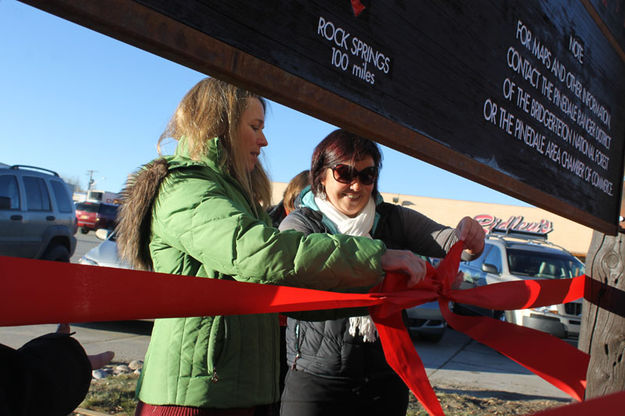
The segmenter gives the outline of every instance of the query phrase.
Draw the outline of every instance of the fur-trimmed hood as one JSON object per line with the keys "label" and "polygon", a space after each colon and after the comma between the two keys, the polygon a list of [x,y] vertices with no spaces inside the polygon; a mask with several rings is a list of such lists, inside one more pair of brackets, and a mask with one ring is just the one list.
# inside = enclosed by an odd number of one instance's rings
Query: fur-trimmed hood
{"label": "fur-trimmed hood", "polygon": [[219,138],[215,138],[210,141],[207,156],[201,160],[194,160],[189,157],[188,144],[186,138],[182,137],[179,141],[174,155],[161,157],[150,162],[142,167],[136,172],[130,175],[125,187],[122,191],[122,203],[118,216],[118,224],[116,228],[118,252],[121,258],[130,264],[134,269],[143,270],[152,270],[153,266],[149,248],[151,233],[152,209],[157,198],[161,184],[172,170],[183,168],[194,168],[200,166],[207,166],[216,171],[220,171],[219,162],[221,155],[221,146]]}
{"label": "fur-trimmed hood", "polygon": [[152,270],[152,262],[149,250],[149,245],[151,230],[152,207],[157,195],[161,183],[168,173],[168,164],[166,158],[159,158],[147,164],[137,172],[130,176],[122,194],[123,202],[119,211],[118,224],[116,230],[118,251],[121,258],[130,264],[133,268],[141,270]]}

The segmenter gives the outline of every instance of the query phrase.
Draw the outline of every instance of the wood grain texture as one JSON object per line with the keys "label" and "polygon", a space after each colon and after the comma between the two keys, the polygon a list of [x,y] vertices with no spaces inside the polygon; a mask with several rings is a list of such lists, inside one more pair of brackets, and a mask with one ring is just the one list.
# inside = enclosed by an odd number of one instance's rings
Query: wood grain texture
{"label": "wood grain texture", "polygon": [[[28,0],[24,1],[197,70],[236,83],[303,112],[348,129],[447,170],[604,232],[615,233],[622,181],[625,130],[625,65],[581,2],[491,1],[406,2],[401,0],[364,2],[367,9],[355,18],[349,1],[267,0],[262,2],[195,0],[176,1],[154,0],[114,0],[104,3],[88,0],[83,2]],[[504,98],[502,88],[506,78],[525,91],[553,115],[566,122],[580,134],[586,134],[522,74],[510,68],[506,60],[511,47],[540,72],[582,109],[583,103],[520,42],[516,33],[521,21],[577,79],[610,111],[611,124],[603,127],[611,138],[608,149],[594,143],[610,159],[605,169],[574,146],[544,126],[516,103],[516,97]],[[572,170],[550,160],[544,153],[548,142],[558,145],[559,149],[613,184],[610,196]],[[362,56],[351,52],[355,38],[389,61],[363,60]],[[570,33],[575,35],[584,45],[584,64],[578,63],[567,48]],[[545,137],[541,152],[523,142],[529,129]],[[344,71],[333,64],[333,47],[350,60]],[[350,35],[345,43],[322,36],[339,28]],[[487,100],[499,109],[492,123],[483,117]],[[508,134],[501,119],[506,114],[515,116]]]}
{"label": "wood grain texture", "polygon": [[611,236],[595,231],[592,238],[586,261],[586,272],[592,279],[586,288],[585,298],[583,302],[583,314],[578,347],[591,355],[587,376],[586,398],[602,396],[615,392],[625,390],[625,251],[625,233],[620,233],[616,236]]}
{"label": "wood grain texture", "polygon": [[620,50],[619,54],[625,59],[625,0],[612,0],[608,1],[602,0],[582,0],[590,14],[596,13],[598,19],[613,38],[614,46]]}

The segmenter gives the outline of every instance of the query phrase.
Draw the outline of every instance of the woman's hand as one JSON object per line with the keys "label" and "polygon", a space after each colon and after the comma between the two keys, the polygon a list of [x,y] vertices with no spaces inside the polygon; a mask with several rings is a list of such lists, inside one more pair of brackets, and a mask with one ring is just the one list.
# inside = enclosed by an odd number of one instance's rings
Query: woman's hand
{"label": "woman's hand", "polygon": [[456,228],[456,234],[459,240],[464,242],[465,249],[472,255],[477,257],[481,254],[484,248],[485,233],[481,225],[473,219],[467,216],[461,219]]}
{"label": "woman's hand", "polygon": [[90,362],[92,369],[93,370],[101,368],[108,364],[112,360],[114,356],[114,351],[106,351],[101,353],[93,355],[87,355]]}
{"label": "woman's hand", "polygon": [[395,250],[389,249],[381,256],[381,262],[382,268],[386,271],[398,271],[408,275],[409,279],[408,283],[408,287],[413,287],[425,278],[427,268],[425,261],[410,251],[406,250]]}
{"label": "woman's hand", "polygon": [[[93,370],[101,368],[108,364],[112,360],[114,356],[114,351],[106,351],[101,353],[92,355],[87,355],[89,361]],[[60,323],[57,328],[57,333],[66,334],[70,334],[71,329],[69,324],[65,323]]]}

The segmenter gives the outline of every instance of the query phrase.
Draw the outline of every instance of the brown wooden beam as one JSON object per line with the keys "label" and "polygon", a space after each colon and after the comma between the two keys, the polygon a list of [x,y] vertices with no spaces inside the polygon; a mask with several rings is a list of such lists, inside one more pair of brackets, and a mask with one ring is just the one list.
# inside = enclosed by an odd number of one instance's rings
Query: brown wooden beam
{"label": "brown wooden beam", "polygon": [[581,2],[584,6],[599,28],[605,37],[614,49],[621,59],[625,62],[625,52],[620,45],[604,22],[590,2],[587,0],[581,0]]}
{"label": "brown wooden beam", "polygon": [[433,140],[317,86],[176,21],[130,0],[80,0],[22,0],[23,2],[195,70],[222,79],[258,93],[270,99],[322,120],[349,130],[419,159],[494,189],[605,233],[614,235],[617,231],[617,225],[604,221],[555,197],[514,179],[490,167],[450,149]]}

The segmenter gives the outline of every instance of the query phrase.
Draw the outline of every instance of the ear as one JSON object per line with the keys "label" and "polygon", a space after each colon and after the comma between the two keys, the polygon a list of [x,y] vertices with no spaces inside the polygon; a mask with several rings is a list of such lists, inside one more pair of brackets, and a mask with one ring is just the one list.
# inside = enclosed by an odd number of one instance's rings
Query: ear
{"label": "ear", "polygon": [[326,168],[324,173],[321,175],[321,179],[320,182],[323,186],[325,191],[327,177],[329,173],[328,170],[328,168]]}

